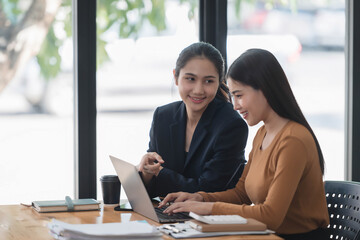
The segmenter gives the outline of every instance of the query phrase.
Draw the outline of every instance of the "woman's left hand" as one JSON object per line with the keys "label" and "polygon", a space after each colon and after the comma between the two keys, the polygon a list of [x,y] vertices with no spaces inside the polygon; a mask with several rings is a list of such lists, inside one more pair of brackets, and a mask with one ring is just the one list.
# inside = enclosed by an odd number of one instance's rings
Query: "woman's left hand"
{"label": "woman's left hand", "polygon": [[210,215],[212,211],[213,205],[215,203],[211,202],[203,202],[191,201],[187,201],[185,202],[176,202],[172,204],[164,210],[164,213],[173,214],[171,213],[184,212],[193,212],[200,215]]}

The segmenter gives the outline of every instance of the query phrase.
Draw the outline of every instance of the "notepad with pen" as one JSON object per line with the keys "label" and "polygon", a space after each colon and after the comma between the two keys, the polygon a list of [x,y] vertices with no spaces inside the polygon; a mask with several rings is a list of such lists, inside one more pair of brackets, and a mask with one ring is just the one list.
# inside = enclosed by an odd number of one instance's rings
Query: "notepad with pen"
{"label": "notepad with pen", "polygon": [[77,211],[100,210],[100,202],[94,199],[71,199],[70,197],[66,196],[64,200],[60,200],[38,201],[33,201],[32,203],[32,207],[37,211],[42,213],[43,212],[56,212]]}
{"label": "notepad with pen", "polygon": [[265,231],[268,227],[263,223],[251,218],[246,219],[238,215],[212,215],[202,216],[192,212],[188,215],[194,218],[188,222],[191,227],[199,231],[204,232],[221,232],[244,231]]}
{"label": "notepad with pen", "polygon": [[224,232],[245,231],[264,231],[268,228],[265,224],[254,219],[248,218],[247,223],[243,224],[210,224],[201,222],[196,220],[192,220],[188,222],[191,227],[199,231],[204,232]]}

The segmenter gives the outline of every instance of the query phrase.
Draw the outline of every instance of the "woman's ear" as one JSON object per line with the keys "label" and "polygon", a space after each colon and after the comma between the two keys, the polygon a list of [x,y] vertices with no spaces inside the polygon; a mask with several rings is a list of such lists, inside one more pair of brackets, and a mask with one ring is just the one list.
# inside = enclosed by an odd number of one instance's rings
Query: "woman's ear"
{"label": "woman's ear", "polygon": [[175,69],[173,69],[173,74],[176,86],[178,85],[178,80],[176,76],[175,75]]}

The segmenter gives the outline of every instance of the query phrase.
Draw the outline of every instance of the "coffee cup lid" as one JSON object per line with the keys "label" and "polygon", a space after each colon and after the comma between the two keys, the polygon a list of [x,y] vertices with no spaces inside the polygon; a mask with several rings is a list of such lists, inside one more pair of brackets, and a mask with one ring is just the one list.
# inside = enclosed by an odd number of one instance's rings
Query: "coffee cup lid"
{"label": "coffee cup lid", "polygon": [[101,177],[100,180],[101,181],[109,181],[113,182],[115,181],[119,181],[118,176],[116,175],[105,175]]}

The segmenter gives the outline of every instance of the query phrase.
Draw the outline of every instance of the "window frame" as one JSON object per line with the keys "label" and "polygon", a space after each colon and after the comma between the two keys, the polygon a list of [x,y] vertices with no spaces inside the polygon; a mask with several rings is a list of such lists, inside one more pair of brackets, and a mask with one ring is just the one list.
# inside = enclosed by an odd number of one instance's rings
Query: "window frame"
{"label": "window frame", "polygon": [[97,118],[96,101],[96,0],[73,0],[73,28],[74,50],[74,138],[75,147],[74,145],[75,179],[75,192],[74,194],[76,198],[97,198],[96,154],[96,122]]}
{"label": "window frame", "polygon": [[358,27],[360,24],[360,2],[353,0],[346,0],[346,36],[345,57],[346,79],[346,83],[345,90],[346,88],[345,117],[345,180],[360,182],[360,125],[356,123],[360,123],[360,69],[354,66],[360,66],[360,31]]}

